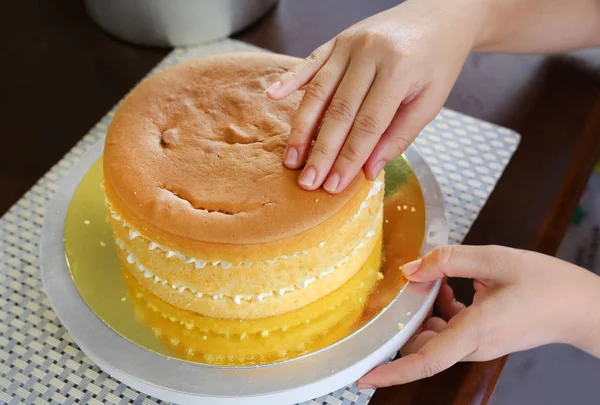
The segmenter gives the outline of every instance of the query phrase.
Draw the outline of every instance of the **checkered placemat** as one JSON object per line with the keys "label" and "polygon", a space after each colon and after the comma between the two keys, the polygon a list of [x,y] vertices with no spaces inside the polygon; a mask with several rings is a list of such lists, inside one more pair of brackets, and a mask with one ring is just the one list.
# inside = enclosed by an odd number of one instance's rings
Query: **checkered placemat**
{"label": "checkered placemat", "polygon": [[[57,189],[57,182],[92,145],[104,138],[107,127],[114,113],[116,106],[56,165],[0,219],[0,403],[15,404],[70,404],[74,403],[97,404],[155,404],[161,401],[138,392],[118,382],[103,372],[84,355],[62,326],[52,310],[43,290],[39,272],[39,241],[46,207]],[[416,142],[420,152],[433,169],[444,195],[451,243],[460,243],[468,231],[519,143],[519,135],[511,131],[444,109],[435,120],[425,129]],[[173,50],[150,74],[187,59],[209,54],[240,51],[261,51],[258,49],[234,40],[225,40],[198,47]],[[357,391],[355,387],[347,386],[306,404],[367,404],[374,390]]]}

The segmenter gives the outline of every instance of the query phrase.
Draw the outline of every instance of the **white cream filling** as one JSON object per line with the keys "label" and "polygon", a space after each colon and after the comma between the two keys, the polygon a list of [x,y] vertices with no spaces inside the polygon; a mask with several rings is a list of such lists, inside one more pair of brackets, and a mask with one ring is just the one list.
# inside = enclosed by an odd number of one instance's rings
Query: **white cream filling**
{"label": "white cream filling", "polygon": [[[255,295],[241,294],[237,294],[233,296],[217,293],[201,293],[190,287],[183,285],[172,284],[156,275],[149,269],[141,264],[120,238],[116,238],[116,245],[127,254],[126,261],[131,264],[135,264],[136,268],[143,273],[144,277],[153,279],[153,283],[159,283],[163,285],[167,285],[181,293],[187,290],[194,294],[199,298],[206,296],[216,300],[225,298],[232,299],[236,304],[240,304],[243,300],[260,302],[266,298],[276,295],[282,296],[287,293],[306,288],[317,280],[321,279],[334,272],[337,268],[350,261],[352,256],[365,246],[365,240],[371,238],[377,234],[374,230],[369,230],[362,241],[351,251],[349,255],[340,260],[336,265],[322,272],[316,277],[309,278],[298,284],[285,287],[275,290]],[[381,208],[375,220],[376,224],[383,213],[383,209]]]}
{"label": "white cream filling", "polygon": [[[166,258],[176,257],[189,264],[193,263],[196,269],[201,269],[208,265],[216,266],[220,265],[224,269],[228,269],[234,264],[226,261],[218,260],[208,262],[204,260],[186,256],[179,252],[170,249],[150,240],[148,247],[149,250],[159,249],[166,253]],[[361,204],[359,208],[352,218],[337,231],[342,231],[352,220],[358,218],[364,209],[368,208],[368,201],[373,197],[379,194],[384,186],[384,182],[380,179],[376,179],[366,198]],[[135,231],[130,224],[121,218],[114,210],[106,199],[107,206],[110,213],[111,217],[121,223],[125,227],[129,228],[129,239],[132,240],[138,237],[142,236],[139,232]],[[266,264],[273,264],[282,259],[286,259],[296,257],[302,255],[308,255],[308,249],[303,251],[285,255],[281,255],[274,258],[265,260]],[[249,260],[242,263],[247,267],[251,267],[253,263]],[[319,248],[324,247],[328,239],[317,244]]]}

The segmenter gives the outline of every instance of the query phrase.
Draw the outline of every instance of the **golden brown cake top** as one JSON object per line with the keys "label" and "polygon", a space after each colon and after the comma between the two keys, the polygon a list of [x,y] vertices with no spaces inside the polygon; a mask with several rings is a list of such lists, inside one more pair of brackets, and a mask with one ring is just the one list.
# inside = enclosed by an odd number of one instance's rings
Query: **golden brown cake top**
{"label": "golden brown cake top", "polygon": [[123,102],[114,117],[107,134],[104,155],[105,186],[110,188],[111,203],[141,226],[147,225],[165,232],[198,241],[221,243],[249,244],[269,242],[299,234],[318,225],[335,215],[360,189],[368,186],[362,172],[343,193],[331,196],[322,190],[310,192],[301,189],[297,184],[299,172],[284,168],[282,157],[292,118],[303,94],[301,90],[282,101],[271,101],[264,93],[265,88],[279,75],[297,63],[298,59],[281,55],[262,53],[237,53],[206,57],[178,65],[154,76],[140,84]]}

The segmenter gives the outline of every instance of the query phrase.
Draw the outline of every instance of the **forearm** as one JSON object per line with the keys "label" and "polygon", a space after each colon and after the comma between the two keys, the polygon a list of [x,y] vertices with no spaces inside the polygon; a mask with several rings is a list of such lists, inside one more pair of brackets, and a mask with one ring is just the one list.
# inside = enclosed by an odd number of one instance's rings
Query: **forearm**
{"label": "forearm", "polygon": [[571,308],[572,313],[571,320],[567,321],[567,327],[565,331],[567,338],[565,343],[569,343],[594,356],[600,359],[600,278],[589,271],[583,270],[583,281],[577,291],[572,291],[578,299],[574,299],[567,303]]}
{"label": "forearm", "polygon": [[600,0],[471,0],[472,9],[464,12],[471,12],[480,24],[474,43],[474,50],[513,53],[557,53],[576,49],[600,46]]}
{"label": "forearm", "polygon": [[[590,315],[590,323],[589,328],[586,333],[576,346],[582,350],[600,359],[600,305],[595,305],[593,312]],[[600,295],[597,295],[595,300],[600,301]],[[600,294],[600,289],[598,289],[597,293]]]}

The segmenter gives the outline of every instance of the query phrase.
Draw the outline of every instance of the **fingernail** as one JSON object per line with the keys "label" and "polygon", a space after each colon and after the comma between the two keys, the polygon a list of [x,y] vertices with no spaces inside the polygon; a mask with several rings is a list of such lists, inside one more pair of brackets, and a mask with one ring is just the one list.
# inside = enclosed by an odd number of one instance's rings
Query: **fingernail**
{"label": "fingernail", "polygon": [[279,80],[268,87],[265,91],[265,93],[270,94],[271,94],[277,90],[281,87],[281,83]]}
{"label": "fingernail", "polygon": [[299,179],[299,183],[304,186],[307,187],[312,187],[315,181],[316,177],[316,170],[312,167],[306,167],[303,171]]}
{"label": "fingernail", "polygon": [[335,173],[330,174],[323,186],[323,187],[326,191],[330,193],[334,193],[337,191],[340,181],[340,176],[337,172],[333,172]]}
{"label": "fingernail", "polygon": [[285,166],[292,168],[296,168],[295,167],[298,163],[298,152],[296,148],[294,147],[289,147],[289,145],[286,149],[284,158],[284,162]]}
{"label": "fingernail", "polygon": [[421,258],[417,260],[413,261],[402,266],[402,270],[404,274],[404,275],[408,276],[414,274],[420,269],[422,262]]}
{"label": "fingernail", "polygon": [[360,390],[370,389],[375,388],[375,386],[368,384],[361,383],[357,384],[357,389]]}
{"label": "fingernail", "polygon": [[372,172],[373,177],[372,180],[375,180],[379,175],[385,166],[386,164],[386,162],[382,160],[382,161],[377,162],[373,167]]}

